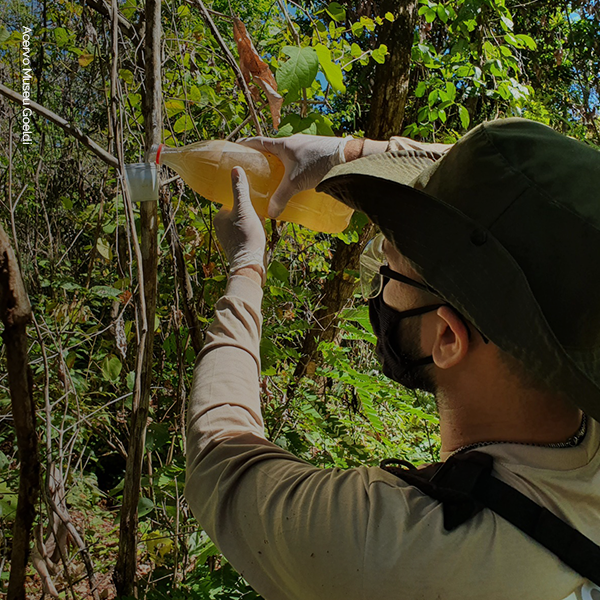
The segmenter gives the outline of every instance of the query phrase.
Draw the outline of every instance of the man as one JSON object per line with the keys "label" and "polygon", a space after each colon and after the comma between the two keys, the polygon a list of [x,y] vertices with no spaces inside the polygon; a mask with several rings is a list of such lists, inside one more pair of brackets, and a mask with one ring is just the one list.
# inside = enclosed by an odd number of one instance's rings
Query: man
{"label": "man", "polygon": [[[312,171],[325,178],[318,188],[365,212],[382,230],[361,258],[361,277],[385,373],[402,384],[434,391],[439,408],[443,459],[449,465],[476,454],[493,463],[493,482],[504,482],[546,510],[528,534],[498,514],[505,507],[477,508],[451,525],[453,511],[423,488],[381,468],[317,469],[264,439],[258,387],[261,285],[264,281],[264,230],[250,203],[245,175],[237,167],[232,174],[236,202],[231,212],[220,212],[214,226],[231,263],[229,282],[197,363],[189,413],[187,499],[197,519],[233,565],[265,599],[441,598],[458,599],[597,600],[600,590],[589,580],[599,572],[586,560],[600,542],[600,315],[600,153],[530,120],[509,119],[487,123],[473,130],[450,150],[401,142],[389,153],[387,145],[337,141],[320,153],[317,139],[251,140],[286,159],[287,188],[269,212],[276,216],[294,190],[316,185],[306,174]],[[575,529],[555,529],[552,514]],[[587,536],[585,553],[575,530]]]}

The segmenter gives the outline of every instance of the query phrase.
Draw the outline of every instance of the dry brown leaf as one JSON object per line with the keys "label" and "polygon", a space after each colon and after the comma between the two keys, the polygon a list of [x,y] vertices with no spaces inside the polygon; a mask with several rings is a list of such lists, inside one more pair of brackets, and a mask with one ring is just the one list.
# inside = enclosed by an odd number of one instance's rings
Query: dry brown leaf
{"label": "dry brown leaf", "polygon": [[[274,128],[278,129],[280,118],[280,114],[283,98],[277,91],[277,85],[274,77],[269,67],[261,58],[257,52],[243,22],[239,18],[234,17],[233,31],[238,50],[241,70],[246,83],[250,83],[250,75],[254,81],[264,92],[268,100]],[[251,90],[253,97],[256,97],[254,90]]]}

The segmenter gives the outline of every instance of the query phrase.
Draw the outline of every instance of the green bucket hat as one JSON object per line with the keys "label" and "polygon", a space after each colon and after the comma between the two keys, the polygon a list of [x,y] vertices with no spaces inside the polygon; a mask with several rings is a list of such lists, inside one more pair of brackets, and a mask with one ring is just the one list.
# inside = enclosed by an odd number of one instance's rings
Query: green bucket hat
{"label": "green bucket hat", "polygon": [[366,213],[400,252],[416,264],[424,280],[500,348],[522,362],[526,368],[552,388],[563,393],[590,416],[600,421],[600,151],[530,120],[513,118],[484,123],[467,134],[436,163],[425,151],[412,150],[375,154],[333,168],[316,189],[331,195],[355,209]]}

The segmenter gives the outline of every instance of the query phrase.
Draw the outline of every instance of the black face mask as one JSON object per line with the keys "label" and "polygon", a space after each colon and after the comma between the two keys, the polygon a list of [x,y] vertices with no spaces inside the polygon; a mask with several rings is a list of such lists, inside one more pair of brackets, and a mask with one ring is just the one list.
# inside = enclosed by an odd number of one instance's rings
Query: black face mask
{"label": "black face mask", "polygon": [[433,363],[433,357],[414,358],[415,351],[402,337],[399,325],[402,320],[435,310],[444,304],[435,304],[404,311],[397,311],[384,303],[382,290],[378,296],[369,300],[369,315],[373,330],[377,338],[376,352],[382,362],[382,369],[384,374],[391,379],[410,389],[420,389],[434,394],[434,385],[430,377],[426,376],[419,367]]}

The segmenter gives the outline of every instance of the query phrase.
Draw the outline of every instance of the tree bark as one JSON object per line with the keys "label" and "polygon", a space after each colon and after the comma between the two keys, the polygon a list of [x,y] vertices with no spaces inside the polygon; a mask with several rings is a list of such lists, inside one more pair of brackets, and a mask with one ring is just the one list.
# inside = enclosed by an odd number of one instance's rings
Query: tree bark
{"label": "tree bark", "polygon": [[384,0],[381,5],[380,15],[391,12],[395,18],[394,23],[384,20],[378,42],[386,45],[389,53],[384,63],[376,66],[366,136],[373,139],[387,139],[392,136],[401,134],[404,116],[404,110],[408,93],[410,75],[411,53],[415,28],[417,20],[417,0]]}
{"label": "tree bark", "polygon": [[32,525],[35,517],[35,506],[40,490],[40,466],[37,446],[35,405],[33,397],[32,375],[28,360],[28,348],[26,327],[32,320],[31,306],[21,276],[19,266],[7,235],[0,225],[0,317],[4,325],[3,337],[6,348],[8,381],[11,398],[12,412],[16,431],[20,471],[19,492],[14,526],[11,559],[11,568],[8,591],[8,600],[25,600],[25,578],[29,552],[29,543]]}
{"label": "tree bark", "polygon": [[[365,136],[371,139],[387,139],[394,135],[400,135],[408,91],[412,43],[417,16],[417,0],[386,0],[381,6],[380,15],[389,11],[396,17],[393,23],[385,20],[379,42],[387,45],[390,53],[386,58],[386,62],[376,67],[371,98],[371,109]],[[321,307],[315,314],[315,324],[307,333],[304,339],[300,358],[296,366],[294,375],[296,379],[303,377],[306,373],[309,362],[317,360],[317,349],[320,341],[331,341],[336,337],[338,315],[350,299],[355,288],[355,283],[344,274],[348,270],[358,270],[360,254],[373,235],[374,228],[371,223],[363,229],[358,242],[351,245],[339,244],[332,258],[332,270],[336,275],[324,285]],[[293,393],[293,387],[287,392]]]}
{"label": "tree bark", "polygon": [[[119,596],[137,596],[136,581],[137,557],[138,507],[140,495],[142,464],[144,453],[152,377],[154,329],[156,306],[158,253],[157,242],[157,202],[147,201],[140,204],[141,230],[141,244],[143,287],[140,291],[144,298],[139,309],[146,311],[140,320],[143,324],[136,368],[137,374],[131,420],[130,434],[120,526],[119,551],[114,576],[115,585]],[[162,132],[161,49],[161,0],[146,0],[146,25],[144,58],[145,64],[145,81],[143,103],[145,129],[146,155],[154,144],[160,143]]]}

